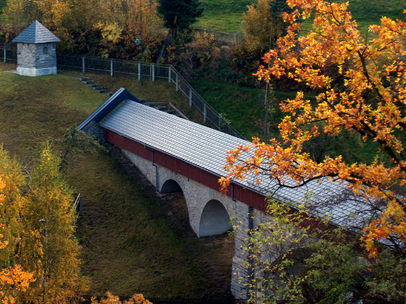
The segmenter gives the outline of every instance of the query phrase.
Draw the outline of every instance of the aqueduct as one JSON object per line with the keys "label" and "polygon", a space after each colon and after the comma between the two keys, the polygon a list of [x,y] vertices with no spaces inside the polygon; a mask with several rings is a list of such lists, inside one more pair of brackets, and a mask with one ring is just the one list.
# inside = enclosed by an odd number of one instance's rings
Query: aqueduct
{"label": "aqueduct", "polygon": [[[226,162],[227,151],[234,149],[239,145],[250,145],[247,141],[172,115],[147,106],[125,89],[120,88],[85,120],[80,124],[78,128],[121,148],[123,152],[141,171],[159,192],[166,193],[181,190],[185,197],[191,227],[198,237],[218,235],[231,229],[230,218],[234,217],[241,227],[235,233],[235,250],[232,268],[231,291],[235,298],[247,298],[247,291],[244,287],[244,281],[247,277],[249,270],[244,267],[245,256],[242,250],[242,242],[247,237],[246,230],[257,226],[260,222],[268,219],[265,202],[267,195],[272,194],[273,199],[295,206],[303,203],[309,192],[319,199],[325,199],[332,195],[342,193],[343,187],[331,182],[324,182],[320,184],[315,181],[308,183],[306,187],[295,189],[278,188],[278,184],[266,176],[261,177],[261,184],[256,184],[254,176],[249,176],[243,181],[233,181],[226,194],[220,193],[218,179],[226,174],[223,166]],[[344,205],[337,206],[333,204],[315,212],[314,216],[325,214],[331,215],[333,225],[352,225],[361,218],[353,218],[355,213],[367,217],[364,205],[349,202]]]}

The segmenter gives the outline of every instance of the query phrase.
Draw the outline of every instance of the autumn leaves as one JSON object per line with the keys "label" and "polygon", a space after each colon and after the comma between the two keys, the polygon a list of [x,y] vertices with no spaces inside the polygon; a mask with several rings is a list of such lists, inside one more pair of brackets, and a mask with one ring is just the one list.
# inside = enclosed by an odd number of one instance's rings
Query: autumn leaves
{"label": "autumn leaves", "polygon": [[[225,188],[230,178],[243,178],[247,172],[258,171],[259,157],[275,165],[271,168],[263,168],[272,172],[270,178],[280,178],[287,175],[300,186],[308,180],[323,177],[348,181],[350,189],[369,200],[372,209],[380,215],[372,219],[370,225],[364,228],[363,240],[372,257],[377,254],[375,240],[389,239],[393,247],[398,249],[403,253],[405,243],[406,209],[406,200],[393,189],[406,184],[406,173],[404,147],[405,110],[406,98],[405,56],[406,22],[383,17],[380,25],[374,25],[369,28],[371,35],[365,38],[359,33],[356,22],[347,9],[348,3],[342,4],[319,0],[287,0],[288,4],[293,8],[293,12],[284,16],[285,20],[292,23],[287,30],[287,35],[279,39],[277,48],[270,50],[263,58],[270,68],[261,67],[255,75],[266,81],[279,78],[290,78],[305,85],[311,90],[318,93],[316,102],[311,102],[299,91],[295,99],[285,101],[280,107],[287,115],[279,126],[283,141],[279,142],[274,140],[267,144],[261,144],[255,138],[253,150],[256,156],[246,159],[238,159],[247,148],[241,147],[229,153],[228,162],[225,168],[230,172],[229,176],[221,181]],[[303,152],[303,144],[323,133],[330,135],[340,133],[343,129],[352,130],[360,133],[364,140],[377,142],[381,147],[381,153],[387,155],[370,164],[346,164],[341,157],[331,158],[327,157],[321,162],[317,163]],[[299,18],[309,18],[314,15],[314,29],[305,35],[300,34]],[[333,69],[344,79],[342,83],[336,83],[327,71]],[[302,126],[311,124],[311,129]]]}
{"label": "autumn leaves", "polygon": [[0,261],[2,268],[0,275],[0,303],[66,303],[77,298],[87,290],[88,282],[80,273],[79,247],[74,236],[76,216],[72,207],[72,192],[63,179],[59,169],[60,159],[51,153],[50,147],[46,146],[42,153],[38,162],[34,161],[32,168],[22,167],[1,148],[0,153],[0,210],[2,215],[0,219]]}

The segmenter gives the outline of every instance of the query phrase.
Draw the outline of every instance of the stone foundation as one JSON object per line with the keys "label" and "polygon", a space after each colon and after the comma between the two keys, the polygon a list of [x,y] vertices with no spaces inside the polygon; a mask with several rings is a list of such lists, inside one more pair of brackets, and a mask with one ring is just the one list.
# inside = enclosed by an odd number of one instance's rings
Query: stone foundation
{"label": "stone foundation", "polygon": [[57,74],[57,69],[56,67],[46,68],[39,68],[41,69],[33,68],[29,68],[17,67],[17,73],[20,75],[25,76],[29,76],[33,77],[40,76],[55,74]]}

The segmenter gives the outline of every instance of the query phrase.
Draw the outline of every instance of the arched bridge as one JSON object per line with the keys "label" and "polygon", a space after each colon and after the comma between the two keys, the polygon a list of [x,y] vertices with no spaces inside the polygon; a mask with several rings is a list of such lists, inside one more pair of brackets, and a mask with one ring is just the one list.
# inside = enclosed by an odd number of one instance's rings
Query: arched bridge
{"label": "arched bridge", "polygon": [[[241,249],[242,240],[246,237],[246,229],[255,227],[261,221],[265,219],[265,199],[270,192],[276,200],[293,204],[302,203],[309,191],[321,198],[326,193],[341,192],[340,186],[330,183],[325,184],[309,183],[306,188],[295,190],[277,189],[277,184],[265,176],[261,179],[261,185],[256,185],[254,176],[249,177],[245,180],[233,182],[228,190],[227,194],[220,193],[218,179],[226,174],[224,167],[227,151],[234,149],[239,145],[251,144],[246,141],[218,131],[146,106],[124,88],[117,91],[83,122],[79,125],[80,129],[121,148],[125,154],[143,173],[159,192],[167,193],[181,190],[185,196],[191,227],[198,237],[218,235],[231,229],[230,218],[234,216],[242,228],[235,232],[235,252],[233,263],[231,290],[235,298],[245,298],[247,294],[239,278],[248,276],[243,262],[245,257]],[[348,205],[346,209],[339,209],[321,210],[333,215],[334,224],[339,225],[348,224],[349,215],[357,210],[357,206]],[[251,218],[256,213],[255,221]]]}

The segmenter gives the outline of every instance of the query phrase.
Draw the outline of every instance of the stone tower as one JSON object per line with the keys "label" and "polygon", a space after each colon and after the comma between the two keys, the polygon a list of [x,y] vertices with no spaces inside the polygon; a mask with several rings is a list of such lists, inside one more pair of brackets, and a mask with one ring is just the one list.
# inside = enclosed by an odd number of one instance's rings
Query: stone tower
{"label": "stone tower", "polygon": [[35,21],[14,39],[13,42],[17,43],[17,73],[21,75],[30,76],[39,76],[53,74],[57,74],[56,42],[61,40],[39,22]]}

